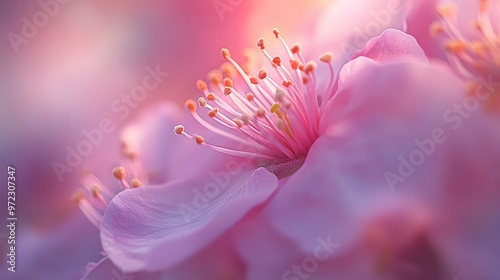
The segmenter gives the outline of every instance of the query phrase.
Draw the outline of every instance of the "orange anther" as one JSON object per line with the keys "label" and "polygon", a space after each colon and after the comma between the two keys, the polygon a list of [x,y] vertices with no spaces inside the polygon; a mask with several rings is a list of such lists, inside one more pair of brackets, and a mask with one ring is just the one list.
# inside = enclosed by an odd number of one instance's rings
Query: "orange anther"
{"label": "orange anther", "polygon": [[202,80],[198,80],[196,83],[197,87],[200,91],[204,91],[208,89],[207,84]]}
{"label": "orange anther", "polygon": [[78,204],[81,200],[85,198],[85,195],[80,191],[79,191],[74,194],[73,194],[71,198],[72,200],[73,201]]}
{"label": "orange anther", "polygon": [[320,61],[326,63],[330,63],[333,59],[333,55],[331,52],[327,52],[320,56]]}
{"label": "orange anther", "polygon": [[221,53],[224,59],[227,59],[231,57],[229,50],[225,48],[222,48],[221,51]]}
{"label": "orange anther", "polygon": [[224,86],[229,87],[234,87],[234,84],[232,79],[230,78],[224,78],[223,83]]}
{"label": "orange anther", "polygon": [[272,61],[278,66],[281,66],[281,58],[279,56],[275,56]]}
{"label": "orange anther", "polygon": [[257,77],[253,76],[252,76],[249,78],[251,83],[253,84],[257,84],[259,83],[259,79]]}
{"label": "orange anther", "polygon": [[212,83],[217,84],[222,82],[222,75],[221,71],[217,70],[211,70],[207,75],[208,80]]}
{"label": "orange anther", "polygon": [[432,36],[436,36],[444,33],[445,32],[445,28],[444,27],[441,23],[437,22],[436,22],[432,24],[430,28],[430,32]]}
{"label": "orange anther", "polygon": [[122,180],[126,177],[126,172],[125,168],[120,166],[121,167],[118,167],[114,168],[112,172],[113,176],[117,179]]}
{"label": "orange anther", "polygon": [[194,101],[190,99],[189,99],[187,100],[186,100],[185,104],[185,108],[188,110],[193,113],[196,112],[197,107],[195,101]]}
{"label": "orange anther", "polygon": [[264,40],[263,38],[259,38],[257,42],[257,46],[260,47],[261,50],[264,50],[265,49]]}
{"label": "orange anther", "polygon": [[200,136],[195,136],[195,139],[196,143],[200,144],[200,145],[204,143],[204,138]]}
{"label": "orange anther", "polygon": [[237,71],[235,67],[229,62],[224,62],[220,67],[221,70],[225,76],[229,77],[233,77],[237,75]]}
{"label": "orange anther", "polygon": [[174,127],[174,132],[178,135],[182,134],[184,131],[184,127],[182,125],[178,125]]}
{"label": "orange anther", "polygon": [[315,70],[317,67],[317,66],[316,62],[312,61],[309,61],[305,66],[304,70],[303,71],[308,74]]}
{"label": "orange anther", "polygon": [[273,33],[275,34],[276,38],[278,38],[280,33],[278,29],[277,28],[273,28]]}
{"label": "orange anther", "polygon": [[212,118],[216,117],[217,113],[218,115],[219,110],[216,108],[213,109],[208,112],[208,116]]}
{"label": "orange anther", "polygon": [[93,186],[91,190],[92,194],[93,197],[95,198],[99,198],[100,196],[100,188],[97,186]]}
{"label": "orange anther", "polygon": [[258,75],[260,79],[265,79],[267,76],[267,71],[263,69],[260,70]]}
{"label": "orange anther", "polygon": [[215,95],[213,93],[209,93],[208,95],[207,93],[207,99],[210,101],[215,101],[216,99]]}

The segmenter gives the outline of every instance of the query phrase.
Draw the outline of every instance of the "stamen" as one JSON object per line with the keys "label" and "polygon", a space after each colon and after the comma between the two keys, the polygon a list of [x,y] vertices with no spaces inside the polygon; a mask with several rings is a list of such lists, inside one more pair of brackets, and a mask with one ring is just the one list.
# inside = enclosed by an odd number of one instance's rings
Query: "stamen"
{"label": "stamen", "polygon": [[[79,190],[72,196],[72,200],[76,203],[82,212],[90,222],[99,228],[102,220],[103,214],[110,201],[120,191],[109,186],[106,187],[98,178],[88,171],[83,174],[81,181],[82,184],[89,195],[87,199],[83,191]],[[135,188],[148,184],[148,177],[144,171],[140,157],[137,151],[133,149],[133,145],[129,145],[124,138],[122,144],[123,156],[122,160],[123,166],[119,166],[113,169],[111,173],[113,177],[119,181],[122,189]],[[178,133],[182,134],[184,128],[181,126],[177,126],[173,129]],[[127,182],[127,176],[131,176],[134,178],[129,182]]]}
{"label": "stamen", "polygon": [[192,100],[188,100],[185,102],[185,106],[187,110],[188,109],[191,112],[196,112],[196,103]]}
{"label": "stamen", "polygon": [[328,64],[332,62],[333,58],[333,54],[330,52],[328,52],[326,53],[321,56],[320,57],[320,61],[325,63],[329,63]]}
{"label": "stamen", "polygon": [[102,216],[92,205],[85,197],[83,193],[79,192],[78,192],[74,194],[72,199],[78,204],[78,206],[82,212],[91,223],[99,229],[102,221]]}
{"label": "stamen", "polygon": [[225,48],[224,47],[221,51],[222,55],[224,59],[227,59],[231,57],[229,50]]}
{"label": "stamen", "polygon": [[131,188],[129,184],[126,180],[126,172],[125,168],[120,166],[113,169],[112,173],[115,178],[120,182],[121,186],[125,189],[129,189]]}
{"label": "stamen", "polygon": [[123,167],[117,167],[113,169],[112,173],[115,178],[119,180],[121,180],[125,179],[126,173],[125,168]]}
{"label": "stamen", "polygon": [[222,75],[220,71],[218,70],[211,70],[207,75],[208,80],[213,84],[219,84],[222,80]]}
{"label": "stamen", "polygon": [[[500,15],[500,1],[477,0],[479,7],[479,12],[472,26],[476,30],[476,34],[471,38],[463,33],[457,17],[457,5],[442,6],[437,9],[438,14],[442,19],[438,22],[434,23],[431,28],[432,35],[440,35],[445,38],[444,49],[446,50],[448,58],[454,69],[463,77],[478,84],[489,84],[493,80],[498,80],[500,77],[500,24],[493,25],[492,17],[498,18]],[[495,9],[490,8],[491,3]],[[498,89],[494,92],[500,92]]]}
{"label": "stamen", "polygon": [[[317,64],[313,60],[306,63],[300,52],[300,45],[294,45],[290,48],[282,37],[278,29],[273,29],[274,36],[280,40],[288,56],[289,65],[283,62],[282,56],[271,56],[267,51],[262,37],[256,42],[262,53],[275,69],[275,74],[271,75],[264,69],[260,69],[256,75],[249,75],[248,66],[242,67],[232,58],[229,49],[221,49],[222,58],[227,61],[220,69],[227,75],[224,79],[218,71],[209,72],[210,87],[204,82],[197,81],[197,88],[204,93],[205,97],[200,97],[197,104],[191,100],[186,101],[186,107],[197,121],[210,131],[235,141],[241,148],[241,144],[247,145],[251,150],[222,147],[206,142],[202,136],[188,133],[182,125],[174,126],[174,132],[178,135],[183,135],[199,144],[219,152],[235,156],[271,161],[276,160],[293,160],[298,158],[302,159],[307,155],[309,148],[318,136],[320,108],[318,103],[319,97],[316,91],[316,80],[314,72],[317,68]],[[325,98],[333,92],[334,75],[332,66],[333,54],[328,52],[319,57],[320,61],[329,64],[330,70],[330,82],[326,92],[321,96]],[[197,113],[197,106],[207,109],[207,115],[203,117]]]}
{"label": "stamen", "polygon": [[135,178],[131,180],[131,184],[133,188],[137,188],[143,186],[143,183],[137,178]]}
{"label": "stamen", "polygon": [[93,198],[97,199],[98,200],[105,206],[109,205],[105,198],[101,195],[101,188],[98,186],[94,186],[92,189],[92,194]]}
{"label": "stamen", "polygon": [[208,89],[208,88],[207,84],[203,81],[202,80],[198,80],[197,83],[197,87],[200,91],[204,91]]}
{"label": "stamen", "polygon": [[184,131],[184,126],[180,125],[178,125],[174,127],[174,132],[179,135],[183,133]]}

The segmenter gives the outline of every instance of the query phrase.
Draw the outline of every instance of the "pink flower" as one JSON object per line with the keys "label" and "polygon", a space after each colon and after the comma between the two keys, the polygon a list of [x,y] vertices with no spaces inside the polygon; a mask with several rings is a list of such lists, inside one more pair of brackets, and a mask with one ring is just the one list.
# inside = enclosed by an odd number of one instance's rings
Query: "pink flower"
{"label": "pink flower", "polygon": [[[449,154],[454,153],[464,162],[478,162],[486,166],[497,157],[481,158],[480,153],[491,153],[475,146],[474,139],[464,139],[463,135],[474,132],[475,137],[494,136],[481,114],[475,115],[459,130],[447,129],[435,134],[434,129],[448,124],[442,115],[455,103],[462,101],[463,85],[444,68],[428,64],[422,51],[411,37],[395,30],[387,30],[380,36],[369,41],[340,72],[338,81],[317,97],[322,101],[315,103],[314,64],[305,62],[293,47],[290,67],[282,58],[267,56],[276,66],[277,75],[272,78],[268,72],[261,71],[258,78],[239,70],[242,80],[223,80],[217,75],[211,76],[215,93],[209,92],[206,84],[199,82],[199,87],[206,95],[198,104],[206,108],[210,117],[219,118],[217,126],[201,123],[220,136],[206,139],[187,132],[181,125],[175,128],[176,132],[216,151],[253,160],[237,161],[224,157],[213,157],[213,165],[226,166],[224,171],[205,171],[193,175],[191,179],[125,191],[113,198],[104,216],[101,235],[104,248],[111,260],[125,272],[166,270],[165,275],[177,275],[177,279],[189,279],[184,268],[193,266],[206,279],[217,279],[224,276],[239,279],[278,279],[294,273],[293,264],[315,254],[319,238],[325,243],[340,242],[314,271],[315,278],[328,280],[331,276],[388,277],[439,277],[451,272],[447,266],[435,260],[445,255],[444,262],[459,270],[459,261],[444,241],[440,225],[448,216],[436,212],[442,209],[449,211],[453,202],[460,198],[470,205],[476,205],[469,198],[474,190],[493,195],[498,193],[493,186],[500,178],[488,169],[481,169],[458,180],[451,175],[465,166],[450,159]],[[415,150],[414,141],[425,137],[450,138],[444,146],[434,143],[434,153],[416,166],[412,175],[396,174],[400,155],[408,156]],[[471,252],[457,227],[452,244],[464,253]],[[266,99],[274,104],[263,114],[259,107],[252,112],[250,104],[264,103]],[[211,256],[217,252],[232,261],[222,265]],[[234,144],[216,145],[209,141],[230,137]],[[304,66],[298,77],[294,78],[295,58]],[[486,183],[479,189],[473,190],[469,184],[475,180]],[[198,260],[217,265],[217,270],[200,265]],[[188,101],[187,108],[198,118],[194,103]],[[222,55],[238,69],[226,49]],[[479,256],[488,256],[483,247],[477,246]],[[458,227],[471,221],[467,219],[457,219]],[[247,87],[254,92],[253,96],[245,94]],[[329,53],[320,60],[330,62]],[[481,226],[495,224],[494,218]],[[397,182],[402,187],[391,193]],[[230,127],[223,133],[219,131],[223,126]],[[436,246],[428,239],[439,240]]]}
{"label": "pink flower", "polygon": [[[179,121],[180,110],[177,105],[169,102],[158,105],[130,124],[122,130],[121,151],[121,164],[113,169],[103,180],[89,171],[84,174],[81,179],[82,188],[75,193],[73,197],[82,211],[96,227],[100,228],[102,216],[110,201],[122,190],[136,188],[151,184],[159,184],[179,178],[185,177],[203,167],[209,159],[206,150],[192,150],[197,152],[198,161],[194,163],[188,158],[190,154],[186,151],[189,144],[175,136],[162,130],[165,127],[170,127]],[[179,148],[170,152],[171,146]],[[189,164],[191,168],[188,170],[183,167]],[[171,158],[177,158],[177,162],[172,162]]]}
{"label": "pink flower", "polygon": [[[451,2],[429,0],[423,2],[420,14],[416,14],[411,20],[409,33],[416,36],[418,41],[422,44],[427,54],[447,60],[455,73],[470,83],[470,94],[475,95],[477,90],[487,90],[492,95],[486,105],[487,108],[497,110],[499,105],[498,92],[500,76],[499,36],[498,21],[500,14],[500,3],[496,0],[488,1],[465,1],[459,0]],[[422,24],[420,20],[422,13],[426,19]],[[426,35],[423,29],[430,29]]]}
{"label": "pink flower", "polygon": [[[225,40],[234,47],[243,46],[247,33],[241,31],[251,25],[249,17],[261,8],[260,3],[246,2],[225,14],[226,18],[223,24],[213,9],[213,1],[109,1],[105,3],[97,1],[83,2],[70,1],[68,5],[49,0],[30,4],[13,2],[2,6],[4,11],[12,15],[0,19],[7,33],[11,32],[27,37],[13,45],[6,42],[2,48],[5,53],[2,71],[9,75],[3,75],[1,85],[5,118],[17,121],[3,122],[2,129],[9,132],[2,140],[2,158],[19,168],[18,193],[23,205],[17,211],[23,226],[18,233],[20,243],[27,244],[32,241],[51,244],[76,242],[78,246],[96,249],[87,258],[94,261],[100,248],[94,247],[94,236],[87,236],[86,231],[72,232],[73,220],[83,221],[70,199],[71,192],[78,186],[82,170],[89,166],[97,177],[85,179],[86,186],[95,193],[102,195],[89,183],[96,183],[99,176],[103,187],[110,188],[109,200],[120,189],[110,181],[109,170],[119,159],[115,133],[105,134],[102,142],[91,148],[93,153],[62,174],[62,182],[53,166],[54,161],[69,166],[65,161],[68,155],[67,145],[74,149],[80,141],[87,140],[81,131],[97,128],[103,118],[112,118],[116,133],[127,123],[109,107],[117,100],[123,105],[122,96],[130,93],[132,88],[142,81],[147,64],[153,67],[159,63],[161,69],[172,74],[161,86],[148,94],[148,98],[127,111],[129,118],[147,108],[146,104],[156,103],[166,97],[185,99],[184,93],[190,92],[192,85],[191,81],[215,65],[200,52],[188,48],[201,45],[205,49],[218,48],[219,41],[213,40],[215,34],[228,33]],[[149,182],[154,183],[189,172],[180,159],[171,169],[162,166],[173,153],[154,158],[145,147],[143,162],[146,169],[155,173],[147,175]],[[20,260],[34,265],[26,266],[25,279],[38,270],[37,263],[53,263],[58,259],[48,259],[45,248],[21,255]],[[57,265],[45,266],[48,279],[65,278]],[[33,23],[33,15],[38,15],[37,22],[48,20],[42,28],[39,23],[23,28],[24,17]],[[84,255],[73,255],[65,251],[65,260],[74,259],[77,265]],[[308,14],[303,10],[287,10],[289,14]],[[65,272],[65,275],[76,275],[75,271]],[[158,131],[152,138],[160,140]],[[98,232],[90,227],[89,231],[94,235]],[[198,65],[197,72],[192,69],[193,64]],[[21,34],[24,28],[29,35]],[[156,151],[159,143],[153,143]],[[102,212],[105,205],[99,205]],[[85,226],[91,225],[84,220]]]}
{"label": "pink flower", "polygon": [[[176,105],[172,103],[165,103],[153,108],[149,112],[126,127],[122,133],[122,160],[121,165],[113,169],[110,175],[101,179],[91,173],[85,174],[82,179],[82,189],[77,192],[74,197],[82,212],[94,226],[100,229],[103,215],[112,199],[123,190],[147,188],[151,188],[155,184],[163,184],[168,181],[175,181],[204,171],[206,166],[211,163],[212,152],[202,147],[193,147],[191,143],[170,133],[165,132],[164,128],[174,126],[179,120],[180,113]],[[83,279],[108,279],[119,275],[123,277],[137,277],[141,279],[159,279],[158,273],[128,273],[112,264],[106,256],[100,261],[89,265]],[[177,147],[172,151],[170,147]],[[191,122],[193,126],[197,125]]]}
{"label": "pink flower", "polygon": [[[251,65],[239,65],[225,48],[221,53],[227,61],[221,72],[210,72],[208,84],[199,80],[197,85],[205,97],[186,103],[186,107],[201,126],[197,128],[188,123],[175,126],[174,131],[200,144],[192,148],[206,147],[214,151],[203,153],[172,144],[180,178],[157,184],[147,184],[136,189],[126,187],[134,183],[118,176],[126,189],[110,200],[101,222],[101,237],[107,257],[89,272],[103,276],[115,267],[127,273],[153,273],[147,276],[180,279],[397,279],[489,279],[500,276],[495,260],[500,257],[500,249],[495,239],[499,232],[498,204],[500,175],[493,168],[499,164],[499,150],[493,148],[499,137],[492,122],[480,109],[462,104],[479,104],[481,98],[467,99],[466,85],[442,65],[429,64],[424,53],[412,37],[390,28],[369,41],[351,55],[337,76],[334,72],[331,53],[322,54],[320,65],[305,60],[299,47],[287,45],[276,29],[274,34],[284,47],[283,56],[270,55],[262,39],[257,43],[273,70],[252,71]],[[208,117],[199,114],[204,109]]]}

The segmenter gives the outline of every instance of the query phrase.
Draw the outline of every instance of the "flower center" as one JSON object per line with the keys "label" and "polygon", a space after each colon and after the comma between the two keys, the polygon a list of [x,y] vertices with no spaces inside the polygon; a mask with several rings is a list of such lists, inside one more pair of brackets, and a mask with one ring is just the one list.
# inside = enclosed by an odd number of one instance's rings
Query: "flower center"
{"label": "flower center", "polygon": [[432,35],[442,35],[447,39],[445,47],[450,62],[459,72],[464,77],[471,80],[480,85],[493,86],[493,81],[500,80],[500,20],[492,21],[492,17],[496,19],[500,16],[500,1],[479,0],[479,12],[473,25],[476,34],[469,36],[475,38],[467,38],[460,30],[456,14],[457,6],[443,6],[438,8],[438,13],[441,18],[439,22],[434,23],[431,29]]}
{"label": "flower center", "polygon": [[[208,74],[210,87],[206,82],[200,80],[196,83],[198,88],[205,96],[198,98],[198,102],[187,100],[185,104],[187,109],[202,126],[224,138],[230,140],[229,144],[222,146],[206,142],[202,136],[188,133],[182,125],[175,126],[174,130],[176,134],[182,135],[216,151],[230,155],[259,160],[271,164],[277,160],[282,164],[285,160],[293,161],[304,158],[319,134],[319,122],[325,102],[319,102],[320,98],[326,100],[333,93],[334,74],[331,63],[333,56],[330,52],[321,56],[320,61],[327,63],[330,69],[330,80],[326,93],[319,97],[316,92],[317,80],[314,72],[318,65],[313,61],[306,62],[301,54],[299,45],[288,46],[277,29],[273,29],[274,36],[280,40],[285,50],[288,62],[278,56],[271,56],[267,51],[262,37],[256,44],[273,68],[272,73],[265,69],[260,69],[257,75],[249,75],[247,67],[240,66],[231,56],[229,50],[222,49],[222,55],[226,62],[220,71],[213,71]],[[206,111],[208,116],[203,117],[199,113],[198,107]]]}

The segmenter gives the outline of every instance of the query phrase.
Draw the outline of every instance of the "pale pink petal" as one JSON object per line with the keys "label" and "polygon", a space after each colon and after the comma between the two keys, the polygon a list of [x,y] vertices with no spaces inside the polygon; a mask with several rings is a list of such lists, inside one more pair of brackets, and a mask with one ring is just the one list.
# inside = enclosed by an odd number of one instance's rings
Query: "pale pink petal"
{"label": "pale pink petal", "polygon": [[352,59],[362,56],[370,58],[377,62],[382,62],[397,61],[409,59],[415,59],[424,61],[428,61],[426,55],[413,37],[396,29],[387,29],[379,36],[373,38],[368,41],[363,48],[353,54]]}
{"label": "pale pink petal", "polygon": [[393,61],[413,59],[425,64],[428,60],[423,51],[417,43],[414,38],[396,29],[387,29],[380,36],[370,39],[364,47],[353,54],[352,58],[347,64],[343,66],[339,74],[339,83],[342,84],[353,80],[364,71],[367,64],[382,63],[387,63]]}
{"label": "pale pink petal", "polygon": [[427,56],[446,59],[444,49],[436,36],[431,36],[431,25],[439,19],[437,11],[438,4],[441,0],[421,0],[415,2],[413,9],[407,18],[407,26],[408,24],[407,32],[414,37],[425,52]]}
{"label": "pale pink petal", "polygon": [[[494,202],[499,196],[498,184],[500,175],[492,170],[495,160],[480,161],[480,158],[498,158],[499,151],[481,146],[482,139],[498,139],[481,110],[472,112],[458,124],[456,114],[448,115],[449,110],[456,104],[462,104],[467,96],[463,84],[443,67],[404,62],[381,65],[367,64],[363,73],[353,82],[340,85],[340,91],[330,103],[321,124],[321,136],[312,147],[303,166],[275,196],[266,209],[272,223],[282,235],[296,243],[302,253],[314,254],[316,237],[331,235],[333,240],[341,244],[335,254],[348,254],[345,250],[360,242],[358,233],[363,232],[367,222],[394,207],[409,202],[422,208],[430,214],[432,224],[449,223],[457,229],[471,223],[476,215],[465,219],[461,216],[451,219],[440,212],[454,205],[468,205],[457,213],[470,213],[468,209],[480,207],[479,213],[487,217],[478,225],[490,231],[469,233],[460,230],[448,246],[455,246],[459,256],[447,259],[458,267],[457,257],[475,263],[474,257],[466,256],[472,246],[484,256],[498,256],[498,250],[485,248],[486,242],[479,242],[483,237],[492,244],[498,218],[485,209],[497,209]],[[415,165],[408,175],[397,171],[402,164],[401,158],[409,159],[413,154],[415,162],[416,153],[422,153],[423,161]],[[403,179],[395,183],[387,178],[387,171]],[[434,228],[427,231],[436,239],[444,240],[446,234],[434,234]],[[440,254],[450,254],[450,248],[433,248]],[[482,202],[479,198],[485,195],[491,198]],[[480,166],[471,166],[471,162],[481,162]],[[436,139],[433,144],[428,144],[431,138]],[[477,237],[469,241],[464,237]],[[472,182],[481,182],[478,186]]]}
{"label": "pale pink petal", "polygon": [[306,49],[311,53],[317,54],[327,51],[332,51],[336,57],[335,62],[342,64],[357,50],[363,47],[366,42],[371,38],[380,35],[385,29],[392,28],[402,30],[406,30],[405,16],[408,10],[411,5],[411,1],[389,0],[375,0],[371,1],[357,0],[340,0],[334,2],[325,10],[307,35],[308,36],[299,41],[307,42]]}
{"label": "pale pink petal", "polygon": [[191,257],[169,269],[163,272],[164,279],[187,280],[198,279],[209,280],[232,279],[245,279],[247,267],[247,263],[243,261],[238,253],[234,248],[233,239],[234,237],[233,230],[229,230],[212,242],[207,247]]}
{"label": "pale pink petal", "polygon": [[200,176],[189,181],[182,181],[172,182],[162,186],[148,186],[139,189],[122,192],[112,201],[105,214],[103,221],[101,235],[103,246],[109,257],[124,271],[153,270],[165,269],[174,265],[200,251],[227,230],[253,208],[267,200],[277,187],[277,178],[262,167],[251,173],[241,166],[239,171],[231,170],[232,176],[227,171],[212,173],[208,176]]}

